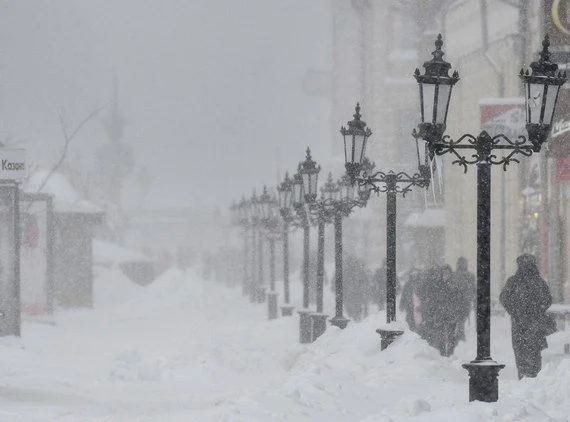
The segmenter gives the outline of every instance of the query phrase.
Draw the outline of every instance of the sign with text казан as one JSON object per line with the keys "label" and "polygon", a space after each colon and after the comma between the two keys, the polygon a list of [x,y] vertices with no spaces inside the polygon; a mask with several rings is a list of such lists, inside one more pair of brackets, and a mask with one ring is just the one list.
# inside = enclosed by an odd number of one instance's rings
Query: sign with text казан
{"label": "sign with text \u043a\u0430\u0437\u0430\u043d", "polygon": [[0,180],[8,180],[15,181],[23,179],[27,176],[26,175],[25,149],[10,149],[0,148]]}

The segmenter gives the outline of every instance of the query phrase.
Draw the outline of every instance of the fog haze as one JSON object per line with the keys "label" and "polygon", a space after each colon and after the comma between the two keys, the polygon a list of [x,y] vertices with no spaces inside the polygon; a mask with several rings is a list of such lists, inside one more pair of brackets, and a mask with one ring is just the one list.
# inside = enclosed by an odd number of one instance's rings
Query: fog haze
{"label": "fog haze", "polygon": [[[64,143],[57,111],[64,115],[68,128],[72,129],[93,110],[102,105],[109,109],[113,95],[113,84],[117,80],[119,108],[127,123],[123,139],[135,152],[135,167],[125,186],[124,207],[166,207],[184,205],[225,207],[248,186],[258,187],[265,183],[275,183],[278,170],[292,169],[301,158],[308,143],[322,155],[330,150],[329,98],[308,96],[302,89],[303,78],[309,69],[330,70],[331,57],[329,5],[327,0],[265,0],[121,1],[62,0],[49,2],[1,2],[0,7],[0,139],[18,141],[25,147],[31,164],[51,167]],[[107,138],[102,123],[102,114],[86,124],[74,141],[67,159],[86,172],[93,171],[93,150]],[[153,179],[151,190],[143,203],[137,192],[136,175],[144,165]]]}

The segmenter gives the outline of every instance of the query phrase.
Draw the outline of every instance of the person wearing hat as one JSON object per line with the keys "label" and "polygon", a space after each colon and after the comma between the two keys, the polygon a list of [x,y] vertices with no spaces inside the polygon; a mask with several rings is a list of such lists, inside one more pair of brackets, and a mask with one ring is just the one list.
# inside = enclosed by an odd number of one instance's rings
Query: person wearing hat
{"label": "person wearing hat", "polygon": [[511,318],[512,343],[519,379],[526,377],[536,377],[541,369],[541,350],[547,347],[546,336],[553,333],[551,323],[546,313],[552,302],[552,298],[548,286],[539,273],[535,256],[528,254],[523,254],[516,259],[518,267],[516,273],[508,279],[500,295],[499,300]]}

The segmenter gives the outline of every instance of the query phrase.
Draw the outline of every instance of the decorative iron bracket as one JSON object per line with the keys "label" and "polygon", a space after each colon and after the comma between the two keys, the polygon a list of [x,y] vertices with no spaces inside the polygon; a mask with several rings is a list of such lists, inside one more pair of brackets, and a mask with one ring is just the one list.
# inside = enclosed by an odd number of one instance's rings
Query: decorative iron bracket
{"label": "decorative iron bracket", "polygon": [[405,197],[406,194],[411,191],[413,186],[424,187],[429,186],[430,180],[429,173],[422,171],[419,173],[415,173],[411,176],[404,172],[397,172],[392,171],[386,172],[379,171],[369,176],[365,172],[362,177],[357,180],[360,186],[365,186],[369,185],[377,194],[387,192],[401,193]]}
{"label": "decorative iron bracket", "polygon": [[[469,164],[487,163],[493,165],[502,165],[504,171],[511,162],[520,162],[515,156],[520,155],[527,157],[540,150],[540,146],[521,135],[516,140],[512,140],[503,134],[499,134],[491,137],[486,131],[483,131],[477,136],[469,134],[464,134],[455,141],[446,134],[439,139],[432,139],[428,141],[428,147],[431,154],[442,155],[449,153],[453,154],[456,158],[452,163],[463,167],[465,174]],[[422,136],[414,129],[413,136],[418,137]],[[460,150],[470,150],[474,152],[470,155]],[[501,155],[494,152],[498,150],[504,151]]]}

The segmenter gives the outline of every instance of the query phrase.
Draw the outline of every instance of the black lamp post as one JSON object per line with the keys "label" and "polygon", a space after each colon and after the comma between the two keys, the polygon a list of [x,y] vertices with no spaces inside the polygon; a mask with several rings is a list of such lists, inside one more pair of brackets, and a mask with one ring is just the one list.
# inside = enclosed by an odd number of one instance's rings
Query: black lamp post
{"label": "black lamp post", "polygon": [[309,247],[310,225],[309,215],[306,206],[312,203],[315,199],[317,195],[317,184],[320,168],[311,156],[311,150],[307,147],[307,154],[305,160],[299,164],[297,172],[293,178],[292,188],[293,204],[297,213],[303,224],[303,309],[299,311],[299,341],[302,343],[310,343],[312,340],[312,327],[309,306]]}
{"label": "black lamp post", "polygon": [[343,257],[342,240],[342,218],[348,216],[356,206],[361,207],[366,206],[366,201],[358,198],[356,189],[349,176],[344,174],[338,182],[338,196],[334,204],[334,209],[333,216],[334,220],[335,242],[335,315],[330,321],[331,324],[342,329],[346,328],[349,321],[343,314],[343,265],[342,261]]}
{"label": "black lamp post", "polygon": [[275,290],[275,241],[278,236],[276,232],[277,226],[277,218],[276,211],[277,203],[274,197],[267,192],[267,187],[264,186],[262,195],[260,196],[259,201],[262,218],[262,224],[265,231],[265,236],[269,243],[269,271],[270,291],[267,295],[268,309],[268,319],[272,320],[277,318],[277,294]]}
{"label": "black lamp post", "polygon": [[539,61],[531,63],[532,72],[521,70],[520,76],[525,86],[527,138],[523,137],[513,140],[502,134],[491,137],[485,130],[477,136],[465,133],[456,141],[444,135],[447,114],[452,87],[460,79],[456,71],[451,77],[447,75],[451,65],[443,60],[442,39],[440,34],[435,42],[436,50],[432,53],[433,59],[423,64],[425,72],[422,76],[417,68],[414,75],[420,87],[421,119],[418,131],[414,131],[415,136],[426,140],[430,153],[440,155],[451,153],[457,158],[453,163],[464,167],[465,173],[469,164],[477,164],[477,354],[475,360],[462,366],[469,371],[469,400],[493,402],[498,400],[498,373],[505,366],[496,362],[491,358],[490,347],[490,323],[491,309],[490,305],[491,189],[491,165],[501,165],[504,171],[511,162],[518,162],[517,155],[530,156],[535,152],[539,152],[543,143],[547,140],[560,87],[566,80],[566,73],[558,72],[558,66],[550,61],[549,44],[548,36],[545,37]]}
{"label": "black lamp post", "polygon": [[243,248],[243,270],[242,291],[242,295],[245,296],[249,295],[250,288],[249,267],[249,224],[247,212],[248,204],[247,206],[247,201],[244,196],[238,204],[234,202],[230,208],[232,224],[241,227],[243,230],[244,247]]}
{"label": "black lamp post", "polygon": [[310,222],[308,213],[306,206],[315,201],[317,193],[316,190],[320,168],[312,158],[309,147],[306,152],[306,158],[303,162],[299,163],[298,172],[293,178],[292,189],[293,203],[299,217],[302,221],[304,238],[303,247],[303,309],[298,312],[300,316],[300,343],[310,343],[312,340],[312,326],[309,308],[309,251],[310,229]]}
{"label": "black lamp post", "polygon": [[312,338],[310,314],[309,307],[309,250],[310,228],[309,220],[304,208],[303,181],[301,175],[297,173],[293,176],[292,183],[292,191],[293,203],[303,228],[303,268],[302,272],[303,294],[303,309],[299,310],[300,319],[300,323],[299,327],[300,331],[300,343],[304,344],[311,342]]}
{"label": "black lamp post", "polygon": [[251,231],[251,260],[250,283],[250,302],[258,302],[258,282],[259,284],[258,275],[258,269],[256,265],[258,261],[258,245],[257,243],[259,227],[258,209],[257,205],[258,199],[255,190],[247,203],[247,213],[249,216],[249,220]]}
{"label": "black lamp post", "polygon": [[[365,123],[361,121],[360,108],[357,104],[353,122],[348,122],[349,129],[341,128],[341,133],[344,138],[345,148],[359,151],[359,155],[346,156],[347,160],[345,164],[347,171],[351,176],[353,182],[357,182],[360,189],[372,189],[377,193],[387,193],[386,222],[386,320],[388,324],[396,320],[396,288],[397,282],[396,259],[397,243],[396,228],[397,206],[397,194],[404,196],[409,192],[413,186],[428,187],[430,180],[430,169],[425,146],[419,144],[420,140],[416,137],[416,145],[418,164],[418,172],[412,175],[402,172],[396,172],[392,170],[387,172],[381,171],[371,174],[371,165],[366,163],[365,152],[366,142],[359,141],[351,134],[352,128],[358,125],[358,131],[372,135],[370,129],[365,129]],[[392,329],[378,329],[377,332],[382,336],[381,349],[383,350],[404,332]],[[359,142],[364,146],[359,147]]]}
{"label": "black lamp post", "polygon": [[257,270],[258,274],[257,282],[255,291],[256,303],[264,303],[266,299],[266,296],[264,284],[264,255],[263,242],[264,218],[263,213],[265,204],[269,199],[265,186],[262,193],[253,204],[255,212],[258,230],[257,246],[258,250],[257,262],[258,266]]}
{"label": "black lamp post", "polygon": [[282,316],[291,316],[294,308],[290,303],[289,265],[289,226],[294,219],[294,215],[292,209],[292,181],[289,177],[289,173],[286,173],[285,179],[277,189],[278,193],[279,210],[283,220],[282,232],[283,246],[283,255],[284,305],[281,306]]}
{"label": "black lamp post", "polygon": [[353,182],[361,171],[361,164],[365,157],[365,151],[368,138],[373,134],[370,129],[366,127],[366,123],[361,120],[360,109],[359,103],[357,103],[353,117],[353,120],[347,123],[348,129],[343,126],[340,130],[344,140],[345,166],[347,173]]}
{"label": "black lamp post", "polygon": [[336,183],[333,182],[332,173],[329,173],[327,181],[321,189],[321,197],[311,205],[311,211],[317,223],[318,230],[317,253],[317,257],[316,312],[311,314],[312,322],[312,340],[314,341],[326,331],[326,322],[328,315],[323,313],[324,285],[324,257],[325,235],[325,225],[331,222],[334,215],[334,205],[338,198],[339,189]]}

